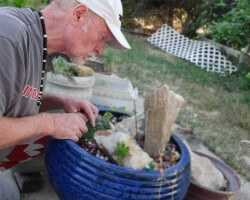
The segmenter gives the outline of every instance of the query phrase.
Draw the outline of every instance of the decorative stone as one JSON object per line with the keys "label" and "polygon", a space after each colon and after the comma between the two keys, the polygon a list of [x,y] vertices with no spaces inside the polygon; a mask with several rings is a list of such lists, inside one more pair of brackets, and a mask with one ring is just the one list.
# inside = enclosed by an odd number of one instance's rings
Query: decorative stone
{"label": "decorative stone", "polygon": [[190,153],[191,159],[191,179],[202,186],[209,187],[207,188],[213,189],[218,191],[221,189],[226,187],[226,180],[225,180],[223,175],[214,165],[208,158],[193,153],[189,146],[186,142],[184,142],[188,148]]}
{"label": "decorative stone", "polygon": [[123,120],[115,125],[115,129],[116,131],[120,131],[129,134],[134,139],[138,131],[141,132],[143,131],[144,127],[144,120],[145,116],[144,114],[140,114],[135,116],[135,115],[128,118],[123,119]]}
{"label": "decorative stone", "polygon": [[116,147],[118,142],[124,142],[125,145],[129,147],[129,150],[130,156],[125,157],[122,164],[125,167],[136,169],[141,169],[145,168],[146,165],[153,161],[153,159],[149,157],[149,155],[140,148],[136,143],[128,134],[121,132],[115,132],[108,130],[110,131],[97,131],[94,136],[95,140],[100,148],[102,148],[111,157],[116,161],[118,161],[118,158],[114,153]]}
{"label": "decorative stone", "polygon": [[171,130],[174,123],[178,115],[181,106],[184,101],[184,98],[170,90],[166,84],[154,94],[148,97],[145,101],[144,108],[145,106],[146,134],[144,150],[152,157],[155,157],[163,152],[171,136]]}

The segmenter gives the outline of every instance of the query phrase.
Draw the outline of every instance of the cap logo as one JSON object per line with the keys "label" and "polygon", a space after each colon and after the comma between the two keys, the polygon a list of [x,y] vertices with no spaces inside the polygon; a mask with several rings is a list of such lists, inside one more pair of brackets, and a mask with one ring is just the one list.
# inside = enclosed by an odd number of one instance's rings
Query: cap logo
{"label": "cap logo", "polygon": [[119,20],[121,21],[123,17],[121,16],[123,15],[119,15]]}

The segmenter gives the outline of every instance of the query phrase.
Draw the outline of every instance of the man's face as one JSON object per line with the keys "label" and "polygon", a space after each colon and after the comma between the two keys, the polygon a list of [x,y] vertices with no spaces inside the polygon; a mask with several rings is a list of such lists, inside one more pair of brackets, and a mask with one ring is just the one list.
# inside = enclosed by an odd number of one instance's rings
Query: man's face
{"label": "man's face", "polygon": [[71,26],[67,29],[66,34],[66,38],[67,43],[65,45],[65,52],[72,60],[74,62],[80,63],[89,58],[97,54],[101,55],[104,47],[107,42],[113,39],[113,36],[111,32],[105,22],[102,18],[92,13],[91,12],[87,19],[83,20],[79,20],[79,23],[75,26]]}

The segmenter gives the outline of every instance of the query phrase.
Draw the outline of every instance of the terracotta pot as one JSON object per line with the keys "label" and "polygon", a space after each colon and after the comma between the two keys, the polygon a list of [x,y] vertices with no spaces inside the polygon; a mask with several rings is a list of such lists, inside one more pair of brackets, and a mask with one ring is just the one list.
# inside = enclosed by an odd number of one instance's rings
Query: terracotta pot
{"label": "terracotta pot", "polygon": [[233,195],[240,189],[240,181],[235,171],[226,164],[217,159],[203,153],[194,151],[194,153],[198,154],[198,155],[206,157],[211,160],[216,168],[221,171],[221,172],[224,176],[224,177],[227,181],[226,191],[217,191],[200,185],[191,180],[187,195],[186,194],[185,200],[229,200],[233,199]]}

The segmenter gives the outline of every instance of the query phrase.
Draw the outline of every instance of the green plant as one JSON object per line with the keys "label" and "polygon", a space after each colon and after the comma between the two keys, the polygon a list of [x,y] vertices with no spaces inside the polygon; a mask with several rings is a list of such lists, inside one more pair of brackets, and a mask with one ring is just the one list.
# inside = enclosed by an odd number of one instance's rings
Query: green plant
{"label": "green plant", "polygon": [[245,77],[250,80],[250,72],[248,72]]}
{"label": "green plant", "polygon": [[101,130],[107,130],[111,129],[110,123],[113,116],[110,112],[107,112],[103,115],[105,116],[98,115],[98,116],[96,120],[96,126],[94,127],[89,123],[91,122],[87,122],[87,127],[88,129],[87,134],[86,132],[80,140],[80,144],[82,140],[86,139],[90,141],[94,140],[94,135],[96,131]]}
{"label": "green plant", "polygon": [[250,27],[250,4],[249,0],[236,0],[235,3],[235,7],[231,10],[222,16],[222,18],[215,21],[211,28],[212,34],[213,39],[218,42],[231,46],[237,49],[241,49],[239,48],[244,47],[249,43]]}
{"label": "green plant", "polygon": [[104,67],[104,71],[107,72],[112,72],[113,70],[115,58],[115,54],[108,54],[104,53],[105,60]]}
{"label": "green plant", "polygon": [[123,141],[122,142],[118,142],[116,147],[115,148],[114,153],[118,158],[118,164],[121,165],[122,165],[123,161],[124,161],[125,157],[130,156],[131,156],[130,151],[128,145],[127,147]]}
{"label": "green plant", "polygon": [[72,79],[73,76],[77,76],[82,77],[90,76],[94,74],[94,71],[90,68],[85,66],[77,65],[74,63],[69,62],[65,59],[63,57],[59,56],[59,57],[53,59],[53,64],[55,71],[56,74],[61,74],[71,79]]}
{"label": "green plant", "polygon": [[27,7],[40,8],[44,5],[50,3],[50,0],[0,0],[0,6],[12,6],[20,8]]}
{"label": "green plant", "polygon": [[113,119],[113,114],[110,112],[105,112],[103,116],[106,120],[111,121],[112,117]]}
{"label": "green plant", "polygon": [[60,56],[52,60],[54,68],[56,74],[61,74],[69,78],[72,78],[72,76],[76,76],[76,64],[68,62],[67,61],[67,60]]}
{"label": "green plant", "polygon": [[154,162],[153,161],[151,162],[145,166],[144,170],[153,171],[157,169],[157,168]]}

